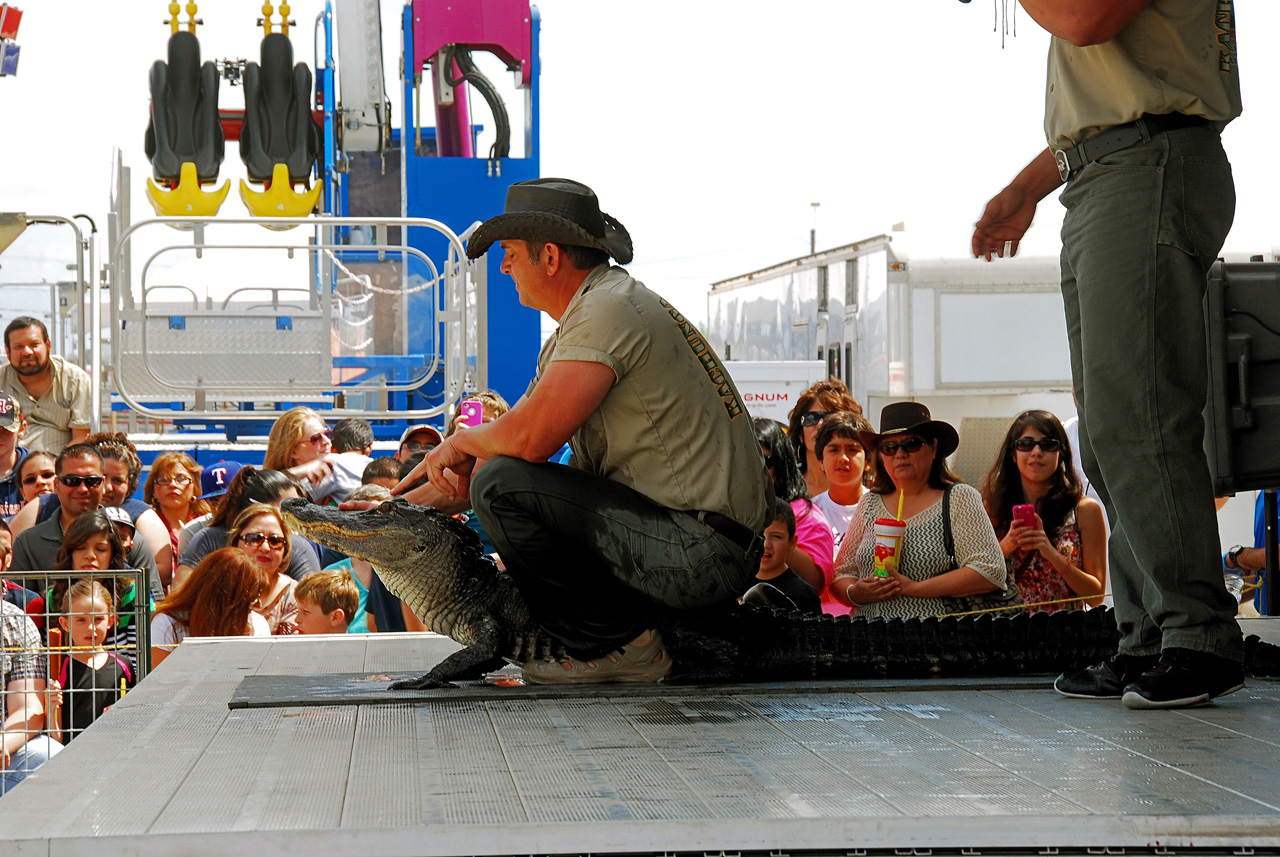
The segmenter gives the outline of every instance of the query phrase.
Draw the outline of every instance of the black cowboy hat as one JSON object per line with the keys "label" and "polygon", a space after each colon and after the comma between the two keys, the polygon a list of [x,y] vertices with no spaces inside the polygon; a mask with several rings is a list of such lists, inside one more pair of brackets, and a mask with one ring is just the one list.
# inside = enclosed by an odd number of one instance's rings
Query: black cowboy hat
{"label": "black cowboy hat", "polygon": [[921,403],[908,401],[888,404],[881,410],[880,433],[863,431],[859,433],[859,439],[865,449],[873,452],[878,449],[882,439],[895,435],[911,433],[937,442],[937,455],[944,458],[950,455],[957,449],[959,441],[958,433],[951,425],[943,421],[933,420],[927,407]]}
{"label": "black cowboy hat", "polygon": [[494,242],[506,239],[530,240],[592,247],[605,251],[620,264],[627,264],[634,258],[631,238],[623,225],[600,209],[595,192],[579,182],[558,178],[544,178],[515,183],[507,191],[504,213],[486,220],[473,234],[467,246],[467,257],[474,259],[482,256]]}

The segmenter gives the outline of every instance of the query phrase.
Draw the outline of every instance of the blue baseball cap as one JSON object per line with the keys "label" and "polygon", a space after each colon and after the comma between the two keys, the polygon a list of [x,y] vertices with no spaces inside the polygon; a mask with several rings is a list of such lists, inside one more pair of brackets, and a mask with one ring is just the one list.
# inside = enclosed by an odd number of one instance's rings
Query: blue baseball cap
{"label": "blue baseball cap", "polygon": [[245,465],[234,461],[219,461],[218,463],[204,467],[201,474],[201,487],[202,493],[199,499],[207,499],[225,494],[231,481]]}

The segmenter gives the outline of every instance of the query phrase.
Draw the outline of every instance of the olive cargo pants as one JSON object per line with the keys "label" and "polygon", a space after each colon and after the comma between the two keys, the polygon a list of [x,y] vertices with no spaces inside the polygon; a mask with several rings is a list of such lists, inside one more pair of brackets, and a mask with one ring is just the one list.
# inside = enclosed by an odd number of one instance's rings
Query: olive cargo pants
{"label": "olive cargo pants", "polygon": [[1242,659],[1242,642],[1234,602],[1225,590],[1211,482],[1203,446],[1203,417],[1208,381],[1203,301],[1207,270],[1216,257],[1233,221],[1235,198],[1231,169],[1217,132],[1206,126],[1170,131],[1089,164],[1070,179],[1060,198],[1067,212],[1062,229],[1062,283],[1075,393],[1079,405],[1081,460],[1105,504],[1113,530],[1109,550],[1109,575],[1124,654],[1150,655],[1172,646]]}
{"label": "olive cargo pants", "polygon": [[627,486],[567,465],[529,462],[500,456],[485,463],[472,482],[471,493],[475,511],[539,624],[573,653],[592,658],[624,645],[652,625],[662,608],[695,609],[732,602],[750,587],[760,563],[759,538],[749,551],[687,514],[660,507]]}

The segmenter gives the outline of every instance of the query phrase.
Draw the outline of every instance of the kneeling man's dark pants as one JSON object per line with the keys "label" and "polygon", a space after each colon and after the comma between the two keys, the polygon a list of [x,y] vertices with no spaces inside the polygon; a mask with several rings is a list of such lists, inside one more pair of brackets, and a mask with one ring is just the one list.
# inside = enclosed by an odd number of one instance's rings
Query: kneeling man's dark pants
{"label": "kneeling man's dark pants", "polygon": [[659,608],[693,609],[731,602],[747,589],[758,568],[759,552],[748,555],[744,548],[685,513],[660,507],[630,488],[573,467],[501,457],[484,464],[470,487],[475,511],[540,624],[573,652],[596,656],[630,641],[649,626]]}

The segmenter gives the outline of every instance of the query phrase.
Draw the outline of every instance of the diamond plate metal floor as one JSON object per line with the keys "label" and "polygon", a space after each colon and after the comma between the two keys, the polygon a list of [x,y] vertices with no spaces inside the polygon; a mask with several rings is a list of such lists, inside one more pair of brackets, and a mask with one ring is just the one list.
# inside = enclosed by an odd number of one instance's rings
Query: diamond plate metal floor
{"label": "diamond plate metal floor", "polygon": [[[1260,680],[1218,704],[1179,712],[1130,712],[1117,703],[1061,699],[1042,678],[966,682],[864,683],[844,687],[602,688],[562,693],[511,687],[409,702],[228,708],[244,677],[362,674],[374,683],[391,674],[424,671],[457,647],[450,640],[414,635],[190,641],[71,746],[0,801],[0,854],[81,855],[261,854],[392,855],[839,853],[923,850],[1017,853],[1100,852],[1280,853],[1280,684]],[[1247,628],[1275,639],[1277,619]]]}

